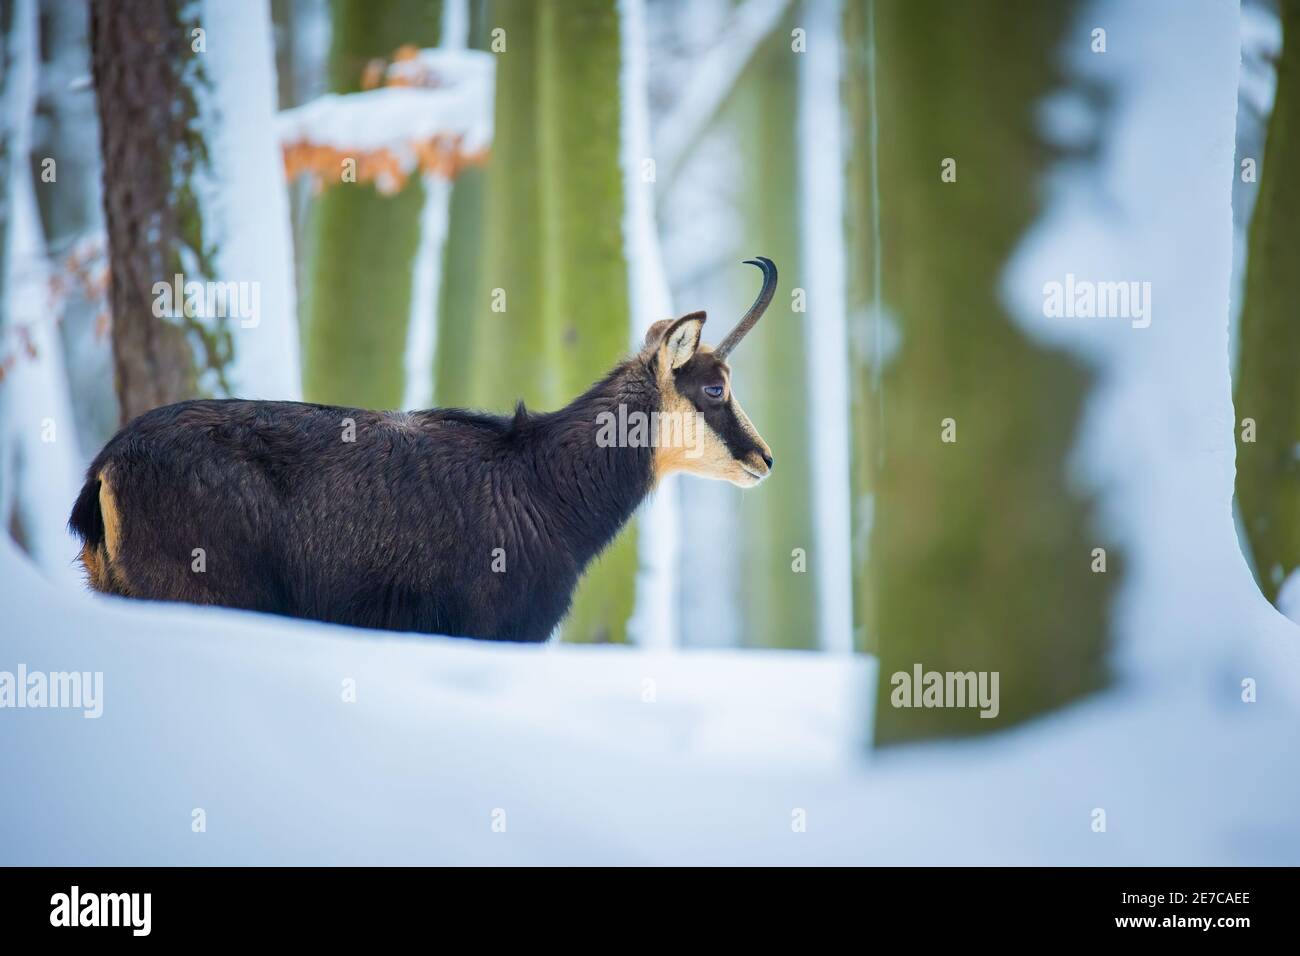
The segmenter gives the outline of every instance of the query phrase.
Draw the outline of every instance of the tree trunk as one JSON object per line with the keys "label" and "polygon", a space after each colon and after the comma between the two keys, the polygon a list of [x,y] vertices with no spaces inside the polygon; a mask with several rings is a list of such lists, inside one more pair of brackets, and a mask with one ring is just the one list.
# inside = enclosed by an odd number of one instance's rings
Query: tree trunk
{"label": "tree trunk", "polygon": [[[472,325],[472,346],[466,393],[470,405],[500,411],[521,399],[535,408],[548,408],[564,400],[555,377],[548,378],[544,360],[547,331],[542,306],[541,198],[539,180],[538,54],[540,7],[531,0],[490,0],[487,30],[503,30],[495,42],[505,41],[505,51],[496,48],[494,127],[490,163],[484,172],[485,188],[483,240],[479,289],[471,310],[462,320]],[[440,350],[440,362],[454,362],[454,344]],[[449,313],[447,322],[458,321]]]}
{"label": "tree trunk", "polygon": [[[396,196],[384,197],[370,184],[339,182],[328,187],[312,208],[304,315],[304,394],[309,401],[373,408],[398,408],[405,390],[404,359],[410,315],[415,258],[419,243],[425,190],[419,176],[413,176]],[[399,46],[435,47],[440,33],[441,3],[434,0],[400,0],[379,6],[364,0],[332,0],[333,32],[329,59],[330,91],[341,93],[360,91],[363,68],[371,58],[388,59]]]}
{"label": "tree trunk", "polygon": [[[473,341],[458,384],[454,373],[440,372],[439,399],[503,411],[522,398],[533,409],[555,408],[573,399],[628,352],[629,339],[628,267],[624,251],[620,87],[620,31],[616,4],[610,0],[539,4],[528,0],[495,0],[489,6],[487,33],[498,28],[497,67],[492,159],[485,173],[482,254],[477,295],[472,307],[459,316],[449,308],[441,325],[470,323],[439,340],[439,369],[456,364],[466,336]],[[628,528],[588,571],[563,630],[566,641],[623,641],[632,609],[637,560],[634,529]]]}
{"label": "tree trunk", "polygon": [[868,559],[877,472],[881,451],[871,437],[882,431],[872,417],[884,414],[871,356],[866,355],[869,342],[874,350],[872,320],[881,307],[874,299],[880,288],[878,235],[873,235],[875,217],[880,208],[875,196],[879,154],[873,123],[873,86],[874,0],[851,0],[843,6],[842,47],[842,93],[850,134],[845,160],[846,284],[848,339],[845,344],[850,363],[850,427],[852,566],[854,647],[860,651],[879,652],[875,618],[875,590]]}
{"label": "tree trunk", "polygon": [[[1258,584],[1268,599],[1276,603],[1282,583],[1300,566],[1300,395],[1297,359],[1300,354],[1300,325],[1295,310],[1300,297],[1300,271],[1296,267],[1297,225],[1300,221],[1300,187],[1295,180],[1295,169],[1300,160],[1300,1],[1282,0],[1283,48],[1277,67],[1277,91],[1268,129],[1256,203],[1249,233],[1244,294],[1239,337],[1239,366],[1235,396],[1237,448],[1237,499],[1242,526]],[[1253,420],[1253,441],[1243,441],[1245,419]]]}
{"label": "tree trunk", "polygon": [[[630,324],[628,264],[625,251],[620,80],[620,24],[616,3],[611,0],[574,0],[543,5],[540,12],[538,102],[542,226],[543,324],[548,333],[543,364],[556,381],[564,402],[581,393],[629,351]],[[579,587],[563,631],[565,640],[580,642],[623,642],[634,604],[637,556],[635,523],[631,523],[591,566]]]}
{"label": "tree trunk", "polygon": [[55,298],[60,308],[58,325],[67,364],[79,447],[99,448],[120,425],[114,387],[113,354],[104,321],[106,303],[100,295],[87,293],[87,284],[94,279],[103,257],[104,207],[102,196],[102,171],[98,150],[86,149],[86,132],[97,124],[95,99],[79,83],[90,72],[89,13],[87,6],[46,0],[42,5],[41,79],[34,156],[54,160],[50,172],[57,178],[47,184],[38,177],[37,196],[57,281],[62,282],[64,292]]}
{"label": "tree trunk", "polygon": [[[447,241],[444,247],[438,301],[438,325],[434,375],[434,404],[445,407],[462,407],[472,404],[474,336],[483,322],[501,318],[490,311],[490,293],[481,286],[487,172],[481,169],[469,168],[462,171],[453,184],[448,215]],[[473,0],[469,5],[469,49],[486,49],[488,0]]]}
{"label": "tree trunk", "polygon": [[[13,137],[12,126],[16,121],[17,104],[14,89],[15,52],[12,48],[16,41],[14,0],[0,0],[0,422],[8,422],[12,400],[5,379],[13,363],[17,361],[17,345],[7,307],[7,287],[13,160]],[[0,533],[16,530],[9,527],[15,491],[15,467],[14,454],[7,436],[0,436]]]}
{"label": "tree trunk", "polygon": [[[764,319],[731,358],[742,404],[773,451],[774,467],[770,478],[758,489],[741,495],[738,514],[744,560],[741,576],[742,641],[751,647],[808,648],[817,647],[817,573],[811,494],[813,490],[805,335],[806,312],[795,310],[794,290],[806,288],[800,256],[800,228],[797,119],[798,57],[790,42],[796,16],[790,14],[764,43],[736,95],[745,182],[746,247],[737,258],[766,255],[779,265],[780,287]],[[760,277],[754,268],[737,264],[735,272],[744,286],[737,299],[751,301]],[[716,340],[736,318],[728,315],[713,332]]]}
{"label": "tree trunk", "polygon": [[51,280],[48,253],[36,197],[38,182],[34,164],[33,133],[39,71],[40,36],[36,0],[19,0],[14,9],[8,52],[13,61],[3,77],[10,175],[2,181],[6,197],[6,273],[3,283],[4,343],[11,352],[1,388],[6,416],[0,423],[0,454],[6,476],[2,493],[12,491],[13,511],[6,515],[12,535],[51,579],[71,588],[80,585],[80,575],[68,563],[75,548],[62,515],[79,488],[81,465],[57,320],[50,309]]}
{"label": "tree trunk", "polygon": [[110,265],[114,369],[122,423],[152,408],[196,396],[198,379],[190,332],[205,345],[199,363],[221,375],[229,351],[220,334],[204,330],[198,322],[182,316],[174,320],[154,315],[154,282],[169,281],[192,263],[206,273],[207,256],[198,204],[190,183],[207,161],[204,145],[193,127],[198,113],[193,87],[204,67],[191,46],[191,30],[199,24],[183,21],[181,0],[141,0],[129,4],[107,0],[93,0],[91,7],[92,69],[97,97],[104,178],[103,190]]}
{"label": "tree trunk", "polygon": [[[1092,548],[1105,545],[1090,522],[1091,505],[1072,488],[1066,471],[1090,377],[1073,360],[1028,341],[1003,306],[1000,283],[1007,260],[1038,212],[1038,182],[1051,157],[1035,134],[1034,111],[1053,87],[1056,50],[1073,15],[1071,6],[1022,0],[1001,5],[995,17],[981,6],[892,0],[846,6],[846,59],[850,83],[861,86],[849,99],[855,148],[852,164],[853,287],[856,466],[857,613],[882,664],[876,736],[882,741],[999,729],[1072,700],[1103,685],[1111,584],[1120,556],[1108,554],[1108,573],[1092,573]],[[891,706],[891,676],[920,664],[925,671],[999,672],[1000,719],[979,719],[977,707],[912,709]],[[943,159],[957,159],[957,182],[940,181]],[[943,420],[953,419],[956,441],[943,442]],[[883,286],[871,281],[879,253]],[[879,194],[872,189],[872,163],[878,163]],[[878,151],[871,150],[873,121],[878,123]],[[874,46],[875,78],[867,52]]]}

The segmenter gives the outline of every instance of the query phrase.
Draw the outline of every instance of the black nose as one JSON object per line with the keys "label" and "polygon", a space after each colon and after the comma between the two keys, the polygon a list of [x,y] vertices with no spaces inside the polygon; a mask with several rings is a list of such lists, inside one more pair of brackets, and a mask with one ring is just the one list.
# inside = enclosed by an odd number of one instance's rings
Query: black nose
{"label": "black nose", "polygon": [[774,461],[773,457],[769,454],[763,455],[763,459],[770,471],[772,469]]}

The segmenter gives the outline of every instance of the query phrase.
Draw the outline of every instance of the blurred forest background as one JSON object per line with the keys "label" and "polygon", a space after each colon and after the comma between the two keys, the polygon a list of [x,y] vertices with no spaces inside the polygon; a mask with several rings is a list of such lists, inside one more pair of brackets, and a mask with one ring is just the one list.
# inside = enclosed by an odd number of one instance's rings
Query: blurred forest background
{"label": "blurred forest background", "polygon": [[[2,328],[0,508],[9,532],[51,576],[74,579],[64,522],[85,464],[122,421],[153,406],[205,394],[383,407],[557,408],[606,371],[659,319],[707,308],[712,342],[749,306],[757,276],[739,260],[766,254],[781,268],[778,299],[733,359],[737,394],[781,464],[757,491],[674,477],[586,577],[562,639],[661,646],[790,648],[878,654],[885,702],[893,671],[999,670],[1004,721],[982,721],[970,710],[877,710],[879,740],[986,731],[1062,705],[1105,684],[1110,612],[1125,569],[1070,461],[1094,374],[1082,361],[1027,334],[1003,298],[1002,269],[1040,212],[1045,178],[1063,163],[1084,169],[1097,149],[1111,90],[1070,74],[1066,53],[1095,43],[1084,0],[954,3],[933,0],[363,0],[2,0],[4,129],[0,129]],[[1295,296],[1296,186],[1264,170],[1248,275],[1238,396],[1275,426],[1240,460],[1242,521],[1270,597],[1300,562]],[[257,287],[257,321],[154,311],[154,284],[176,276]],[[1288,51],[1266,145],[1280,157],[1299,147],[1295,56]],[[1041,106],[1065,89],[1097,121],[1090,136],[1054,136]],[[1300,31],[1295,2],[1284,2],[1287,32]],[[1279,20],[1272,4],[1251,4],[1258,17]]]}

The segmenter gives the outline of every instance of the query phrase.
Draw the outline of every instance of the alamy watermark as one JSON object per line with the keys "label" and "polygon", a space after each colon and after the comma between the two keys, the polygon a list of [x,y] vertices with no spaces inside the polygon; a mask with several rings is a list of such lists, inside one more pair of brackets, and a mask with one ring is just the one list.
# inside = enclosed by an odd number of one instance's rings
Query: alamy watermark
{"label": "alamy watermark", "polygon": [[160,318],[176,318],[182,313],[188,317],[207,318],[238,319],[242,328],[256,328],[260,322],[260,283],[255,281],[209,281],[187,280],[178,272],[171,283],[159,281],[152,286],[154,316]]}
{"label": "alamy watermark", "polygon": [[1151,323],[1151,282],[1125,281],[1099,282],[1077,279],[1073,273],[1067,273],[1064,282],[1052,280],[1043,285],[1043,315],[1049,318],[1109,318],[1130,320],[1133,328],[1147,328]]}
{"label": "alamy watermark", "polygon": [[151,933],[151,892],[98,893],[82,892],[78,885],[72,885],[68,893],[55,893],[50,899],[51,910],[49,920],[52,927],[128,927],[136,937],[147,936]]}
{"label": "alamy watermark", "polygon": [[55,672],[29,671],[25,664],[19,664],[16,673],[0,669],[0,709],[8,708],[21,709],[34,708],[81,709],[85,719],[98,719],[103,713],[103,672]]}
{"label": "alamy watermark", "polygon": [[996,718],[1000,710],[998,671],[981,671],[951,672],[925,671],[920,663],[915,663],[912,671],[897,671],[891,677],[891,705],[896,708],[980,708],[980,718]]}
{"label": "alamy watermark", "polygon": [[620,403],[617,412],[605,411],[595,416],[598,427],[596,442],[599,447],[639,448],[646,447],[685,448],[685,457],[692,459],[700,457],[703,453],[706,426],[703,413],[629,410],[626,404]]}

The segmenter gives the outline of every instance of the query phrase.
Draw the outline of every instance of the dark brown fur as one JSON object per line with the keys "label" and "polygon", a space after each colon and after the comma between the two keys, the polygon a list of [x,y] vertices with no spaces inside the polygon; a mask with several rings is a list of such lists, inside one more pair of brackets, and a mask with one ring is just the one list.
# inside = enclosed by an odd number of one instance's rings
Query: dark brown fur
{"label": "dark brown fur", "polygon": [[[68,523],[83,542],[81,557],[92,588],[118,595],[252,609],[356,626],[518,641],[543,641],[563,618],[582,571],[609,544],[662,475],[679,470],[752,487],[769,473],[773,457],[732,394],[725,356],[763,313],[776,288],[776,267],[759,256],[765,282],[758,298],[716,355],[700,344],[704,312],[653,325],[641,350],[561,411],[530,415],[521,404],[509,417],[451,409],[393,413],[300,403],[230,400],[186,401],[147,411],[122,428],[93,461]],[[599,439],[601,419],[621,414],[696,416],[705,424],[698,447],[607,446]]]}
{"label": "dark brown fur", "polygon": [[[646,413],[663,408],[662,386],[692,402],[736,459],[771,458],[761,440],[742,427],[729,403],[703,397],[700,384],[723,380],[725,367],[703,349],[668,378],[662,375],[657,331],[644,352],[622,364],[569,406],[553,413],[497,416],[452,409],[389,413],[299,403],[232,400],[188,401],[148,411],[124,427],[95,458],[69,524],[85,543],[82,556],[92,588],[121,595],[243,608],[359,626],[521,641],[544,641],[565,614],[580,574],[626,522],[656,481],[652,448],[598,447],[596,416],[621,404]],[[348,420],[355,422],[355,442],[343,441]],[[196,549],[202,549],[203,570],[196,570]]]}

